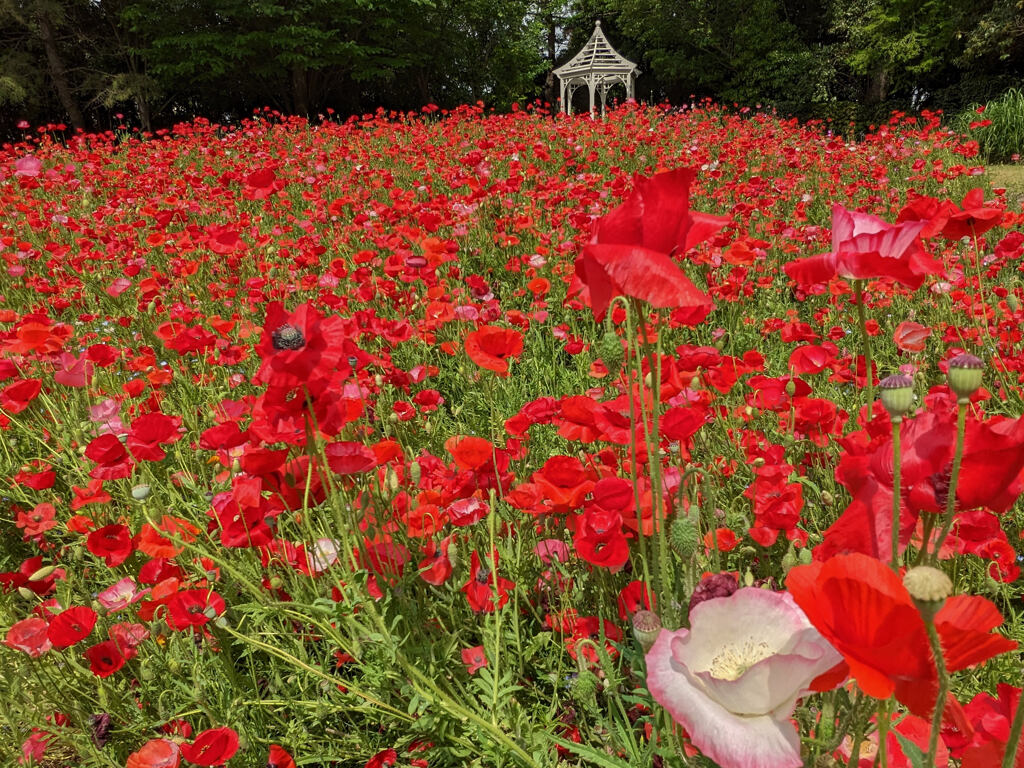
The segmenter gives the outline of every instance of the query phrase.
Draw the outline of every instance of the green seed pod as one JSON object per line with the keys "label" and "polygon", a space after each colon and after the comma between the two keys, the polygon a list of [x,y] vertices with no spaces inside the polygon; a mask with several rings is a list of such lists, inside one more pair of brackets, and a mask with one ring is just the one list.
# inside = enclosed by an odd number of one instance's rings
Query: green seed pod
{"label": "green seed pod", "polygon": [[696,552],[700,542],[699,532],[693,519],[685,516],[677,516],[669,526],[669,537],[672,548],[685,560],[689,558]]}
{"label": "green seed pod", "polygon": [[984,369],[984,362],[979,358],[966,352],[953,358],[948,362],[947,377],[948,385],[960,400],[967,400],[982,384]]}
{"label": "green seed pod", "polygon": [[614,331],[606,331],[598,341],[596,347],[597,354],[604,363],[611,375],[616,376],[621,368],[624,358],[624,352],[621,340]]}
{"label": "green seed pod", "polygon": [[661,631],[662,624],[659,616],[651,611],[642,610],[633,615],[632,622],[633,636],[646,654],[653,645]]}
{"label": "green seed pod", "polygon": [[914,402],[914,382],[911,376],[903,374],[897,374],[886,377],[879,382],[880,398],[884,407],[894,421],[900,420],[912,409]]}

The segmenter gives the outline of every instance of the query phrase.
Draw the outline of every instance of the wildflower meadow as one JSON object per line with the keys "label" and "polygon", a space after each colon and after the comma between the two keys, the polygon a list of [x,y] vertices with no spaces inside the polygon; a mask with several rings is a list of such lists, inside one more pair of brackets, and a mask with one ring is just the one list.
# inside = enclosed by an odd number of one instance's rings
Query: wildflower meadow
{"label": "wildflower meadow", "polygon": [[1021,559],[1024,477],[1024,212],[980,166],[977,141],[947,129],[940,114],[896,115],[857,138],[844,126],[704,103],[682,108],[623,106],[599,121],[522,107],[500,115],[478,106],[311,121],[264,110],[232,126],[197,120],[151,134],[28,130],[0,154],[0,765],[55,768],[548,766],[778,768],[1022,768]]}

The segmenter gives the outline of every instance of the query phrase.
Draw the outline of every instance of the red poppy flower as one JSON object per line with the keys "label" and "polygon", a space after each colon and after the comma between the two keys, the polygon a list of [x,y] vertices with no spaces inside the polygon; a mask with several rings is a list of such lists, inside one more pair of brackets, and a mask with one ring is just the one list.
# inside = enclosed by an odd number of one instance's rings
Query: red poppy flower
{"label": "red poppy flower", "polygon": [[300,305],[291,313],[286,312],[280,302],[273,302],[268,306],[263,331],[257,349],[262,361],[254,382],[288,389],[325,377],[338,366],[344,353],[343,346],[347,336],[344,320],[336,316],[324,318],[308,303]]}
{"label": "red poppy flower", "polygon": [[90,473],[91,478],[102,480],[120,479],[131,476],[133,464],[124,446],[116,436],[108,433],[94,438],[86,448],[85,456],[98,464]]}
{"label": "red poppy flower", "polygon": [[[469,579],[461,589],[465,595],[472,610],[479,613],[490,613],[503,606],[508,602],[509,596],[508,591],[516,586],[514,582],[498,576],[491,571],[491,558],[484,564],[478,552],[474,550],[471,556],[471,566]],[[494,564],[497,564],[497,553],[494,552]]]}
{"label": "red poppy flower", "polygon": [[269,750],[267,764],[267,768],[296,768],[296,764],[290,753],[278,745],[272,744]]}
{"label": "red poppy flower", "polygon": [[172,417],[160,412],[152,412],[140,416],[132,422],[127,439],[127,446],[136,460],[161,461],[166,455],[165,451],[161,448],[161,444],[171,444],[181,439],[182,435],[178,430],[181,420],[177,417]]}
{"label": "red poppy flower", "polygon": [[167,603],[167,621],[172,628],[179,631],[194,627],[203,626],[213,618],[222,614],[226,608],[225,602],[222,597],[215,592],[205,589],[193,589],[178,591]]}
{"label": "red poppy flower", "polygon": [[104,678],[108,677],[123,667],[126,660],[115,642],[111,640],[107,640],[92,646],[83,653],[90,664],[90,669],[96,677]]}
{"label": "red poppy flower", "polygon": [[185,759],[197,765],[209,767],[223,765],[237,752],[239,745],[238,734],[232,729],[228,727],[221,727],[206,730],[198,734],[193,744],[181,744],[181,752]]}
{"label": "red poppy flower", "polygon": [[89,635],[92,631],[98,618],[96,613],[92,608],[85,606],[79,606],[66,609],[52,618],[47,633],[49,639],[54,647],[61,649],[69,647],[77,643]]}
{"label": "red poppy flower", "polygon": [[[872,697],[884,699],[893,694],[915,714],[922,717],[930,717],[937,693],[937,676],[923,619],[899,577],[880,561],[866,554],[837,555],[824,563],[815,563],[790,569],[785,585],[814,626],[840,652],[861,689]],[[948,671],[954,672],[1016,648],[1015,642],[989,632],[1003,620],[997,608],[985,598],[962,595],[948,599],[935,618]]]}
{"label": "red poppy flower", "polygon": [[523,350],[523,334],[516,330],[490,326],[485,326],[468,334],[465,340],[465,351],[472,361],[481,367],[495,372],[503,377],[508,375],[509,368],[508,359],[518,359]]}
{"label": "red poppy flower", "polygon": [[[853,433],[842,440],[846,449],[836,470],[836,477],[851,493],[853,499],[841,516],[825,533],[824,540],[813,552],[819,561],[841,552],[862,552],[881,558],[890,557],[893,481],[891,434],[887,428],[881,437],[870,438],[866,432]],[[995,416],[983,421],[970,416],[966,423],[962,462],[956,493],[958,511],[983,507],[1002,513],[1010,508],[1024,489],[1020,476],[1024,466],[1024,418],[1012,419]],[[899,538],[901,547],[908,544],[920,512],[940,513],[944,510],[955,445],[955,414],[952,410],[936,411],[932,410],[901,423],[901,512]]]}
{"label": "red poppy flower", "polygon": [[422,579],[431,585],[438,586],[446,582],[453,572],[453,566],[448,554],[451,542],[451,537],[445,537],[438,545],[433,541],[428,541],[424,548],[424,559],[419,562],[419,574]]}
{"label": "red poppy flower", "polygon": [[573,543],[577,554],[588,563],[609,569],[613,573],[622,568],[629,559],[629,545],[622,531],[622,515],[617,511],[609,511],[595,505],[577,518],[576,531]]}
{"label": "red poppy flower", "polygon": [[986,207],[984,203],[984,189],[976,188],[969,191],[963,199],[960,208],[949,205],[947,222],[940,232],[943,237],[952,240],[958,240],[964,237],[978,236],[999,225],[1003,216],[1003,209],[995,207]]}
{"label": "red poppy flower", "polygon": [[901,351],[908,352],[919,352],[925,350],[927,340],[932,332],[931,328],[912,321],[904,321],[897,326],[893,335],[894,342]]}
{"label": "red poppy flower", "polygon": [[128,757],[125,768],[177,768],[180,763],[180,749],[177,743],[166,739],[152,739]]}
{"label": "red poppy flower", "polygon": [[603,317],[612,298],[618,295],[639,299],[657,307],[682,310],[679,322],[697,324],[714,308],[710,298],[694,286],[672,258],[709,239],[728,223],[728,218],[690,211],[689,191],[696,174],[692,168],[682,168],[649,177],[634,176],[634,192],[622,203],[597,222],[591,239],[575,262],[575,274],[588,288],[591,307],[598,320]]}
{"label": "red poppy flower", "polygon": [[133,540],[131,532],[124,524],[112,524],[92,531],[86,538],[86,546],[90,553],[103,559],[108,567],[115,567],[123,563],[133,552]]}
{"label": "red poppy flower", "polygon": [[919,287],[927,274],[942,274],[943,266],[924,252],[920,242],[920,234],[925,222],[913,221],[892,225],[875,216],[845,209],[842,205],[835,205],[833,209],[832,228],[832,252],[788,262],[784,268],[787,274],[798,283],[806,285],[826,282],[835,276],[850,279],[891,278],[912,289]]}
{"label": "red poppy flower", "polygon": [[462,659],[470,675],[474,674],[481,669],[488,666],[488,661],[483,646],[477,646],[472,648],[466,648],[462,649],[461,654]]}
{"label": "red poppy flower", "polygon": [[37,617],[30,617],[13,624],[6,634],[4,642],[10,648],[22,651],[34,659],[41,656],[52,648],[52,644],[48,636],[48,624],[44,619]]}
{"label": "red poppy flower", "polygon": [[0,392],[0,408],[11,414],[18,414],[27,408],[30,402],[36,398],[41,390],[41,379],[21,379],[3,388]]}
{"label": "red poppy flower", "polygon": [[396,750],[389,748],[377,753],[367,762],[364,768],[391,768],[398,762],[398,756]]}

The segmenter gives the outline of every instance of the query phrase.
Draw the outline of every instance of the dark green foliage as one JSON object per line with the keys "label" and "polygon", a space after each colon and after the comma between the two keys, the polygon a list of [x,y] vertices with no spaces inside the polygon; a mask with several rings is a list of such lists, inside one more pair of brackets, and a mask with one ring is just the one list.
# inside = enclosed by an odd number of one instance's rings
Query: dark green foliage
{"label": "dark green foliage", "polygon": [[15,121],[67,123],[88,128],[116,127],[123,112],[128,122],[150,129],[199,115],[230,121],[264,107],[313,117],[331,108],[344,115],[384,108],[410,111],[431,103],[444,108],[478,100],[499,110],[531,99],[553,100],[558,90],[549,72],[584,44],[598,18],[615,47],[644,70],[636,91],[640,99],[682,104],[703,96],[743,105],[766,104],[785,114],[834,120],[838,124],[880,122],[894,109],[942,109],[951,114],[1019,86],[1024,72],[1024,11],[1012,0],[321,0],[0,0],[0,134],[12,135]]}

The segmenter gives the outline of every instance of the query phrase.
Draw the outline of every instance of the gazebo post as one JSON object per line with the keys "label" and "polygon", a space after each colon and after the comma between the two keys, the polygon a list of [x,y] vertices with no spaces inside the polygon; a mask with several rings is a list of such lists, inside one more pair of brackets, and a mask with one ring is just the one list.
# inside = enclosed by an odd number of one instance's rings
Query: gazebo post
{"label": "gazebo post", "polygon": [[621,82],[625,87],[627,99],[634,99],[635,79],[639,73],[637,65],[623,57],[614,50],[601,29],[601,22],[597,21],[591,37],[581,50],[565,64],[553,71],[559,79],[562,98],[562,112],[568,115],[573,115],[572,100],[575,89],[585,84],[589,94],[589,116],[596,120],[596,106],[595,91],[599,92],[601,103],[601,118],[606,117],[607,93],[614,84]]}

